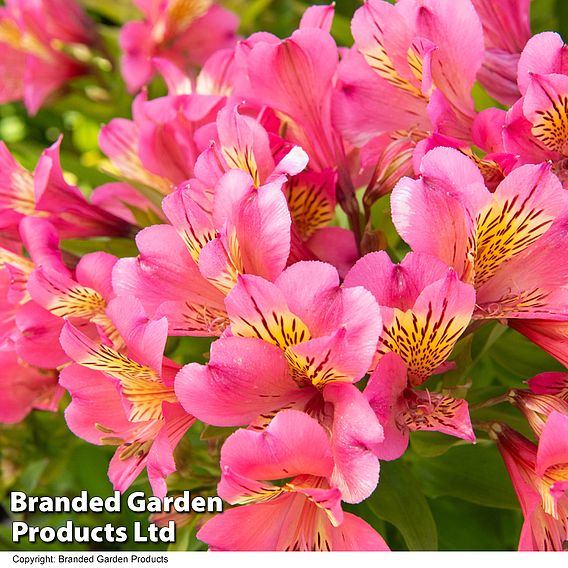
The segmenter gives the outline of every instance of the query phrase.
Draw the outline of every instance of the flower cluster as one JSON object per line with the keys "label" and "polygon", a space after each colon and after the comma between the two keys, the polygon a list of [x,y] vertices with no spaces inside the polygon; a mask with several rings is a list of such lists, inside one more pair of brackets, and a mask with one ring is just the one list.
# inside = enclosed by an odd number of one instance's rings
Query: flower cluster
{"label": "flower cluster", "polygon": [[[472,423],[465,384],[453,389],[440,378],[460,365],[450,355],[491,320],[513,328],[568,367],[568,167],[568,50],[557,33],[530,34],[528,0],[398,0],[367,0],[352,17],[353,47],[339,49],[331,34],[334,6],[310,6],[293,35],[284,40],[265,32],[237,38],[237,16],[207,0],[134,0],[142,19],[125,23],[119,37],[121,73],[133,98],[131,118],[115,117],[100,129],[99,146],[116,181],[96,188],[88,197],[63,173],[59,158],[60,139],[43,152],[33,172],[21,166],[3,143],[0,147],[0,350],[0,421],[15,424],[34,409],[57,410],[64,390],[71,396],[64,415],[70,431],[92,444],[117,446],[107,472],[114,487],[124,492],[145,469],[154,494],[163,498],[176,467],[175,450],[189,429],[206,426],[220,431],[218,494],[232,507],[204,524],[196,536],[214,550],[389,550],[385,541],[364,519],[342,509],[342,503],[359,504],[373,494],[379,482],[379,460],[398,460],[408,449],[410,432],[435,431],[473,444],[477,434],[496,441],[519,497],[525,520],[519,547],[528,550],[562,550],[568,539],[568,374],[544,373],[500,398],[518,407],[534,432],[534,443],[503,421]],[[58,95],[73,76],[89,75],[106,56],[96,26],[75,2],[10,0],[0,13],[1,102],[22,100],[31,114]],[[212,338],[206,364],[172,359],[167,342],[185,336]],[[120,257],[96,249],[96,243],[135,238],[137,255]],[[470,91],[477,81],[499,104],[478,112]],[[78,257],[62,245],[68,239],[90,240],[96,250]],[[376,223],[375,210],[389,205],[393,230]],[[161,77],[168,92],[152,99],[146,85]]]}

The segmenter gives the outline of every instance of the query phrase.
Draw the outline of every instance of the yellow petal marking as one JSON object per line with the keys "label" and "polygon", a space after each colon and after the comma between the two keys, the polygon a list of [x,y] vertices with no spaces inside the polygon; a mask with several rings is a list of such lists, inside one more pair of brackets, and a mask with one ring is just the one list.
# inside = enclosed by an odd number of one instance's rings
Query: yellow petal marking
{"label": "yellow petal marking", "polygon": [[404,311],[394,308],[393,321],[390,326],[383,326],[383,331],[380,338],[378,351],[380,355],[391,351],[399,354],[407,366],[410,381],[414,384],[421,384],[448,358],[457,340],[469,323],[469,318],[455,315],[445,320],[447,301],[438,319],[433,320],[433,309],[431,303],[426,315],[416,314],[410,310]]}
{"label": "yellow petal marking", "polygon": [[474,266],[476,288],[481,285],[492,277],[503,263],[515,256],[532,244],[546,232],[555,220],[553,215],[540,209],[529,209],[526,204],[536,189],[536,185],[527,197],[523,200],[518,196],[502,201],[492,200],[479,215],[477,219],[477,233],[476,252]]}
{"label": "yellow petal marking", "polygon": [[286,195],[291,215],[302,237],[306,239],[313,235],[318,229],[327,225],[333,218],[335,211],[335,204],[325,195],[323,186],[312,183],[302,183],[302,179],[296,179],[292,178],[286,186]]}
{"label": "yellow petal marking", "polygon": [[250,321],[240,316],[231,319],[231,328],[234,335],[244,337],[256,337],[279,347],[284,350],[289,346],[294,345],[311,339],[311,335],[307,326],[300,318],[289,311],[272,312],[263,314],[254,300],[252,299],[258,316]]}
{"label": "yellow petal marking", "polygon": [[[387,53],[383,43],[378,35],[374,35],[375,42],[372,47],[359,50],[371,68],[375,70],[377,74],[386,80],[397,88],[409,93],[417,98],[427,101],[428,99],[421,91],[418,87],[398,73],[391,59]],[[419,75],[421,81],[422,75],[422,61],[411,47],[407,55],[409,64],[412,71],[415,76]],[[377,27],[379,26],[374,22]]]}
{"label": "yellow petal marking", "polygon": [[204,15],[212,4],[212,0],[170,0],[168,7],[168,14],[170,21],[174,23],[178,32],[183,30],[189,26],[194,21],[198,18]]}
{"label": "yellow petal marking", "polygon": [[253,180],[255,188],[260,186],[260,175],[254,154],[251,148],[247,146],[242,150],[234,146],[228,147],[223,146],[221,149],[222,154],[230,169],[239,169],[249,173]]}
{"label": "yellow petal marking", "polygon": [[322,388],[330,382],[353,382],[353,377],[345,374],[332,367],[329,360],[331,354],[330,350],[323,353],[318,357],[310,357],[299,354],[290,349],[286,349],[285,355],[291,369],[292,378],[301,386],[309,383],[318,388]]}
{"label": "yellow petal marking", "polygon": [[162,402],[176,403],[177,401],[173,388],[166,386],[156,371],[147,366],[141,364],[105,345],[100,344],[95,347],[88,346],[89,357],[78,362],[82,365],[91,369],[103,372],[115,378],[121,383],[122,393],[132,405],[129,416],[130,421],[136,422],[162,419]]}
{"label": "yellow petal marking", "polygon": [[100,293],[88,287],[78,286],[64,290],[58,289],[52,285],[53,288],[59,293],[47,307],[50,312],[59,317],[64,318],[70,317],[89,318],[105,312],[106,306],[106,301]]}
{"label": "yellow petal marking", "polygon": [[534,121],[531,132],[539,140],[549,149],[562,154],[568,157],[568,96],[561,96],[558,100],[552,101],[552,107],[546,110],[537,110],[536,113],[540,118]]}

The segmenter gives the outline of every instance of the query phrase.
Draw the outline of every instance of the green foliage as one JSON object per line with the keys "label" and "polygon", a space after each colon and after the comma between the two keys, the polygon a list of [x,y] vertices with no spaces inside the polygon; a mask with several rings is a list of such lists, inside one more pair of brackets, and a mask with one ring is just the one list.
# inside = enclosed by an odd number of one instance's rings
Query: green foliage
{"label": "green foliage", "polygon": [[403,537],[408,550],[437,550],[437,528],[429,505],[421,489],[419,481],[413,474],[412,470],[401,460],[390,462],[383,462],[381,469],[381,478],[378,488],[365,504],[375,516],[392,524],[399,530]]}

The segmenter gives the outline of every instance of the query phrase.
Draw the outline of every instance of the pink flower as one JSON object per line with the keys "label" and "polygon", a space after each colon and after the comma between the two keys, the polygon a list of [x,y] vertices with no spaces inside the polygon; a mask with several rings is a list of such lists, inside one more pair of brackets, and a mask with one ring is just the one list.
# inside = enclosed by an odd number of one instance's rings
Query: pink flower
{"label": "pink flower", "polygon": [[243,275],[225,300],[231,328],[212,345],[210,363],[205,366],[191,364],[184,367],[176,378],[176,391],[180,401],[186,410],[205,422],[216,425],[250,425],[258,430],[264,428],[281,408],[293,408],[302,410],[317,418],[329,431],[336,466],[332,480],[342,491],[344,501],[359,502],[372,492],[378,481],[378,462],[373,449],[383,440],[382,428],[361,392],[352,385],[366,373],[375,351],[380,325],[378,309],[371,295],[363,288],[340,288],[337,272],[331,266],[316,262],[300,262],[286,269],[273,283],[255,276]]}
{"label": "pink flower", "polygon": [[209,140],[201,141],[195,136],[198,130],[215,119],[216,114],[221,107],[224,99],[218,96],[194,95],[167,96],[152,100],[147,100],[146,94],[142,93],[135,100],[133,106],[133,120],[116,118],[102,128],[99,138],[100,148],[111,160],[119,175],[127,181],[144,186],[162,195],[170,193],[176,185],[193,177],[193,169],[198,156],[209,145]]}
{"label": "pink flower", "polygon": [[255,187],[275,181],[282,175],[292,176],[304,170],[308,162],[308,155],[298,146],[288,147],[280,137],[268,132],[260,122],[260,115],[257,120],[238,111],[239,107],[228,104],[218,112],[216,120],[216,141],[212,141],[210,148],[200,156],[200,167],[195,167],[200,182],[211,187],[220,179],[219,171],[227,172],[231,169],[239,169],[251,175]]}
{"label": "pink flower", "polygon": [[176,469],[172,451],[195,419],[185,413],[177,401],[173,388],[173,379],[178,366],[163,356],[167,335],[167,321],[163,318],[155,320],[148,319],[139,301],[133,297],[121,297],[111,301],[107,309],[108,316],[126,345],[126,353],[90,339],[70,323],[66,323],[61,334],[61,344],[67,354],[75,363],[62,371],[59,383],[71,393],[72,401],[65,413],[68,426],[76,435],[92,443],[119,446],[109,466],[109,478],[117,490],[125,491],[145,467],[148,472],[149,480],[155,494],[162,497],[167,493],[165,478]]}
{"label": "pink flower", "polygon": [[92,45],[95,39],[93,23],[75,0],[7,0],[5,8],[0,8],[0,68],[3,78],[3,84],[0,90],[0,103],[23,99],[25,106],[30,114],[35,114],[51,94],[65,85],[70,79],[87,71],[85,66],[62,51],[61,47],[65,44],[81,44]]}
{"label": "pink flower", "polygon": [[568,415],[553,411],[548,418],[540,436],[538,447],[518,433],[504,425],[496,425],[493,430],[501,453],[519,499],[525,520],[519,544],[519,550],[560,551],[564,550],[564,544],[568,537],[568,466]]}
{"label": "pink flower", "polygon": [[30,275],[28,280],[27,289],[34,301],[55,316],[67,320],[74,320],[78,319],[93,323],[97,328],[100,335],[109,345],[122,346],[122,342],[116,329],[106,313],[108,305],[115,295],[112,289],[112,271],[118,259],[112,255],[102,252],[96,252],[84,255],[76,266],[74,276],[66,269],[62,271],[60,267],[44,266],[39,266]]}
{"label": "pink flower", "polygon": [[[223,300],[236,283],[238,274],[253,274],[274,280],[286,266],[290,252],[290,216],[281,187],[285,179],[281,176],[273,182],[256,188],[250,174],[237,170],[231,170],[223,176],[215,189],[211,211],[204,209],[195,195],[192,184],[182,186],[163,201],[164,211],[173,226],[160,225],[147,228],[136,237],[141,256],[137,259],[122,259],[117,265],[114,276],[114,285],[118,294],[136,294],[151,313],[167,316],[172,335],[220,335],[228,322]],[[211,206],[206,200],[205,207]]]}
{"label": "pink flower", "polygon": [[565,186],[568,182],[568,176],[566,172],[566,159],[568,155],[568,137],[566,133],[568,122],[564,105],[568,92],[568,75],[566,71],[568,53],[561,37],[557,33],[545,32],[535,36],[528,41],[520,57],[518,69],[518,84],[523,97],[507,112],[503,134],[504,149],[508,152],[519,156],[520,163],[537,163],[551,160],[554,170]]}
{"label": "pink flower", "polygon": [[57,381],[57,372],[52,369],[42,369],[26,364],[19,359],[15,351],[0,349],[0,387],[3,393],[0,403],[0,423],[9,424],[20,422],[34,409],[47,410],[54,412],[58,409],[59,401],[63,393],[62,389],[58,388]]}
{"label": "pink flower", "polygon": [[395,353],[387,353],[381,359],[374,370],[364,391],[364,395],[375,412],[384,429],[384,441],[377,449],[377,454],[380,459],[390,460],[399,458],[407,449],[410,431],[437,431],[472,442],[476,441],[469,415],[468,406],[466,400],[456,399],[446,394],[412,389],[408,383],[407,370],[400,356]]}
{"label": "pink flower", "polygon": [[522,166],[509,173],[492,194],[486,189],[480,171],[469,158],[450,148],[435,148],[422,159],[420,179],[403,178],[393,191],[391,201],[393,220],[399,233],[415,251],[433,255],[455,269],[458,276],[476,288],[476,318],[507,318],[556,320],[565,317],[568,305],[565,288],[567,277],[563,262],[558,261],[558,251],[564,248],[567,236],[566,209],[568,196],[548,164]]}
{"label": "pink flower", "polygon": [[266,105],[276,112],[281,121],[281,128],[287,141],[302,147],[310,158],[310,170],[318,172],[329,170],[337,171],[337,198],[340,205],[346,212],[353,227],[359,232],[358,205],[354,195],[360,168],[356,152],[344,142],[332,117],[332,101],[339,57],[338,49],[329,32],[329,25],[331,21],[331,7],[318,11],[312,11],[303,18],[299,29],[288,38],[281,40],[268,34],[252,36],[245,47],[238,52],[241,61],[246,61],[245,78],[235,88],[235,96],[243,97],[247,102],[260,108]]}
{"label": "pink flower", "polygon": [[57,340],[61,329],[61,321],[32,300],[27,288],[29,279],[36,266],[40,265],[63,271],[67,270],[61,259],[58,234],[48,221],[30,218],[22,220],[20,232],[29,257],[24,255],[21,245],[12,250],[0,246],[0,348],[0,354],[5,364],[0,369],[0,380],[6,392],[0,411],[0,422],[18,422],[34,408],[56,411],[62,391],[57,384],[56,368],[68,361]]}
{"label": "pink flower", "polygon": [[424,132],[433,130],[468,141],[475,108],[470,93],[483,59],[484,50],[481,24],[470,0],[402,0],[393,5],[383,0],[369,0],[356,12],[352,21],[352,32],[355,39],[355,47],[343,60],[339,70],[339,82],[334,104],[334,111],[340,130],[349,141],[359,145],[382,133],[395,131]]}
{"label": "pink flower", "polygon": [[[285,182],[284,176],[288,177],[284,190],[292,218],[290,263],[302,260],[322,260],[333,263],[343,275],[358,257],[357,247],[353,233],[341,228],[327,226],[335,214],[337,173],[331,169],[320,171],[303,171],[308,161],[308,155],[298,146],[291,145],[271,130],[277,126],[272,115],[264,110],[257,114],[250,108],[228,104],[218,114],[210,147],[199,156],[195,164],[194,173],[196,178],[190,180],[187,192],[206,212],[214,212],[217,187],[223,187],[225,182],[221,183],[222,176],[233,168],[249,173],[255,187]],[[238,179],[237,174],[232,173],[233,179]],[[176,207],[168,205],[170,212]],[[243,112],[252,113],[256,118]]]}
{"label": "pink flower", "polygon": [[33,173],[29,172],[14,159],[4,144],[0,142],[0,172],[2,180],[0,184],[0,227],[5,230],[16,231],[18,223],[25,216],[40,217],[49,219],[63,238],[94,236],[130,236],[133,230],[133,226],[99,206],[88,202],[78,187],[68,184],[64,178],[59,155],[62,138],[43,152]]}
{"label": "pink flower", "polygon": [[[221,457],[222,476],[218,488],[219,495],[230,503],[245,505],[225,512],[206,523],[197,536],[215,550],[388,550],[386,543],[367,523],[355,516],[341,511],[341,494],[331,480],[333,468],[333,457],[326,432],[317,422],[303,413],[287,410],[277,414],[263,432],[241,430],[229,437],[222,448]],[[280,479],[289,480],[282,484],[270,483]]]}
{"label": "pink flower", "polygon": [[478,78],[484,87],[491,96],[503,104],[512,105],[521,96],[517,84],[517,68],[521,52],[531,36],[530,23],[530,6],[531,0],[503,0],[496,2],[489,0],[471,0],[483,26],[486,50],[483,65],[478,74]]}
{"label": "pink flower", "polygon": [[444,365],[455,344],[470,322],[475,303],[475,292],[471,286],[460,281],[457,273],[432,256],[414,253],[408,254],[400,265],[393,264],[385,252],[369,253],[358,261],[345,278],[345,287],[362,286],[372,293],[380,308],[383,325],[379,340],[377,354],[378,358],[389,352],[398,353],[406,365],[411,385],[420,385],[431,375],[444,369]]}
{"label": "pink flower", "polygon": [[255,42],[247,56],[247,67],[250,84],[246,90],[242,89],[235,94],[246,97],[248,102],[266,105],[285,115],[285,121],[287,125],[287,139],[303,148],[309,154],[311,167],[317,170],[333,167],[337,162],[337,152],[342,151],[331,121],[330,107],[331,103],[332,83],[338,63],[338,52],[335,43],[328,32],[318,28],[306,27],[296,31],[290,38],[282,41],[275,40]]}
{"label": "pink flower", "polygon": [[122,66],[122,73],[130,91],[134,92],[150,82],[155,72],[155,64],[152,58],[159,57],[184,69],[201,64],[217,50],[229,47],[235,43],[238,20],[235,15],[208,0],[189,2],[182,0],[135,0],[135,4],[143,11],[144,20],[127,23],[120,32],[120,44],[123,51]]}

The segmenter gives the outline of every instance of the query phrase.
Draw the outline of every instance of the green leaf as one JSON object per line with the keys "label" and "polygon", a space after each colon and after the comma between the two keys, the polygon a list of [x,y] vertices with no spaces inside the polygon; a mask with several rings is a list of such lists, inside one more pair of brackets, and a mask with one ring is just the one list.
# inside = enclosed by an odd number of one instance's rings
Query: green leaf
{"label": "green leaf", "polygon": [[77,239],[67,239],[63,241],[61,245],[62,249],[78,256],[82,256],[88,253],[102,251],[116,256],[120,258],[129,257],[134,257],[138,255],[138,250],[134,240],[123,238],[108,238]]}
{"label": "green leaf", "polygon": [[547,371],[565,371],[564,367],[557,361],[539,347],[520,334],[511,329],[507,329],[507,332],[497,341],[492,349],[488,353],[493,362],[506,373],[509,373],[523,379],[527,379],[537,374]]}
{"label": "green leaf", "polygon": [[397,461],[381,463],[381,479],[377,489],[374,493],[366,502],[368,506],[378,518],[382,519],[394,525],[402,534],[409,550],[437,550],[437,529],[427,501],[422,492],[419,483],[408,466],[398,459]]}
{"label": "green leaf", "polygon": [[431,507],[439,532],[439,550],[466,551],[481,550],[485,551],[496,550],[516,550],[522,523],[522,515],[520,511],[489,508],[466,502],[460,499],[445,497],[431,500]]}
{"label": "green leaf", "polygon": [[411,456],[414,474],[420,479],[426,494],[430,497],[450,496],[457,497],[469,502],[491,507],[509,509],[517,509],[519,505],[508,475],[497,449],[493,443],[483,440],[474,445],[460,445],[454,447],[443,455],[425,460]]}
{"label": "green leaf", "polygon": [[200,437],[201,440],[207,440],[224,439],[226,438],[238,429],[235,427],[221,427],[206,425],[201,434]]}
{"label": "green leaf", "polygon": [[436,457],[442,455],[456,445],[465,443],[464,441],[454,437],[435,432],[417,431],[410,434],[410,444],[413,451],[417,454],[425,458]]}

